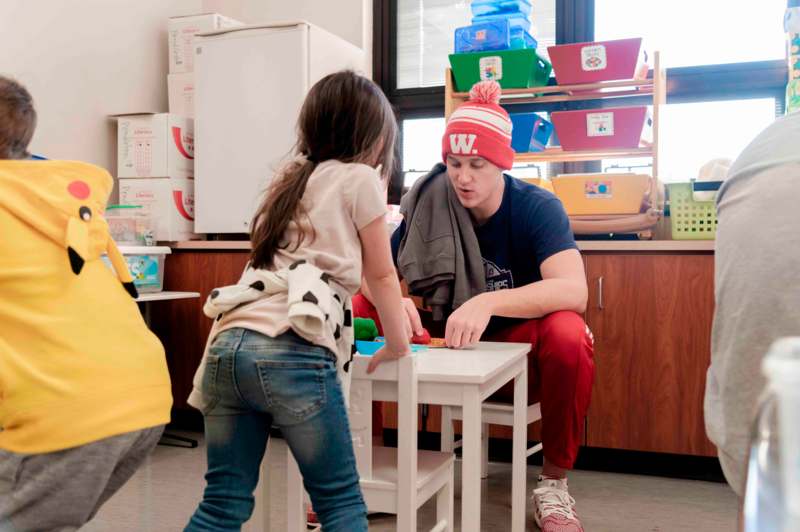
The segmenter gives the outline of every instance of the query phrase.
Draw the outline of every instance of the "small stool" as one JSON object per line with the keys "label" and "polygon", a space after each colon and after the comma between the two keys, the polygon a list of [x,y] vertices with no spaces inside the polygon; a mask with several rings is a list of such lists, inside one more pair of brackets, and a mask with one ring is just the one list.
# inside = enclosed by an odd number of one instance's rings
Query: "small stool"
{"label": "small stool", "polygon": [[[255,493],[255,509],[246,529],[255,532],[306,532],[305,493],[299,468],[286,442],[277,428],[272,428],[270,434],[267,450],[261,465],[260,480]],[[270,503],[270,495],[285,490],[286,504],[280,508]]]}

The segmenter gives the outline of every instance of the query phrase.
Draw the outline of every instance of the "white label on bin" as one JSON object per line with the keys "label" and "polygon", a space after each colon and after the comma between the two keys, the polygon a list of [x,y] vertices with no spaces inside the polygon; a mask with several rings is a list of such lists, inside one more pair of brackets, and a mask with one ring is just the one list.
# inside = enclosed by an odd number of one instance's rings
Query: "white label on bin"
{"label": "white label on bin", "polygon": [[614,136],[614,116],[613,112],[606,112],[602,113],[590,113],[586,115],[587,123],[587,137]]}
{"label": "white label on bin", "polygon": [[487,56],[489,57],[484,57],[479,60],[480,80],[492,80],[497,81],[501,80],[503,76],[502,59],[500,56]]}
{"label": "white label on bin", "polygon": [[581,66],[584,71],[595,71],[605,69],[608,65],[606,51],[606,47],[603,45],[594,45],[581,48]]}

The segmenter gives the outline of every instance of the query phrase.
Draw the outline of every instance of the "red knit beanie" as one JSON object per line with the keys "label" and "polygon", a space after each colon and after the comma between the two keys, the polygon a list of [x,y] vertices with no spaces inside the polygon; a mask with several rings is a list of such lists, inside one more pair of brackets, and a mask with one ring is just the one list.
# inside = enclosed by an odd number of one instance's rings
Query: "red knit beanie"
{"label": "red knit beanie", "polygon": [[501,169],[508,170],[513,166],[514,152],[511,146],[512,123],[507,112],[499,104],[501,93],[500,85],[495,81],[488,80],[475,84],[470,91],[470,100],[456,109],[449,118],[442,142],[442,156],[445,163],[448,154],[477,156],[486,159]]}

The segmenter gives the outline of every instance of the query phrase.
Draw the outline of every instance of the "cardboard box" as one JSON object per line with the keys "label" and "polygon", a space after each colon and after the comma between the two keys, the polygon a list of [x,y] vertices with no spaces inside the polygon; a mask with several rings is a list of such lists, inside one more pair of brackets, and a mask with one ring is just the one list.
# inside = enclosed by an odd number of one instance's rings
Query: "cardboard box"
{"label": "cardboard box", "polygon": [[127,205],[142,205],[151,219],[157,241],[177,241],[197,239],[198,235],[194,233],[194,180],[174,178],[146,178],[119,180],[120,203]]}
{"label": "cardboard box", "polygon": [[121,178],[154,177],[189,177],[194,175],[194,132],[192,119],[168,113],[145,113],[135,114],[116,115],[118,122],[118,162],[117,175]]}
{"label": "cardboard box", "polygon": [[169,113],[194,119],[194,73],[182,73],[180,74],[168,74],[168,91]]}
{"label": "cardboard box", "polygon": [[194,72],[194,37],[196,33],[209,32],[233,27],[244,26],[242,22],[214,13],[169,18],[168,25],[169,73],[173,74],[190,72]]}

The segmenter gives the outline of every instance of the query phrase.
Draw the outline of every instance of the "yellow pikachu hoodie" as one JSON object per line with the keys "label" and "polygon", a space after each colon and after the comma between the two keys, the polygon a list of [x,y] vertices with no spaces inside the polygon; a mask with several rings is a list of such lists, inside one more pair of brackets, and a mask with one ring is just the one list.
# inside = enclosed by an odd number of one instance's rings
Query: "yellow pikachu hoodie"
{"label": "yellow pikachu hoodie", "polygon": [[[134,301],[135,292],[129,272],[110,235],[103,213],[113,182],[107,171],[81,162],[0,160],[0,449],[18,453],[44,453],[70,448],[111,436],[168,423],[172,399],[163,346],[147,328]],[[100,259],[105,252],[113,262],[117,276]]]}

